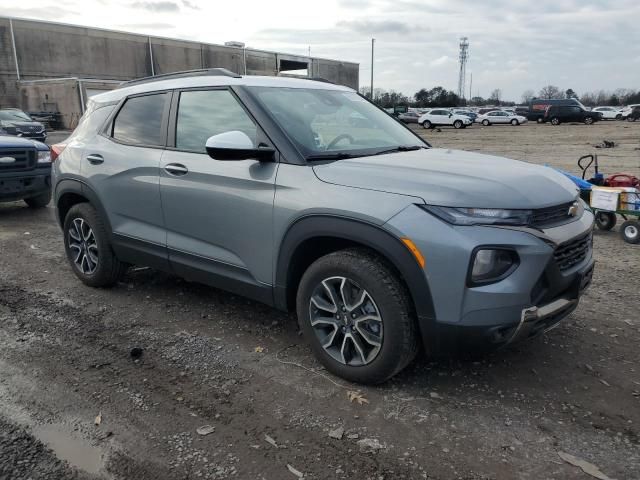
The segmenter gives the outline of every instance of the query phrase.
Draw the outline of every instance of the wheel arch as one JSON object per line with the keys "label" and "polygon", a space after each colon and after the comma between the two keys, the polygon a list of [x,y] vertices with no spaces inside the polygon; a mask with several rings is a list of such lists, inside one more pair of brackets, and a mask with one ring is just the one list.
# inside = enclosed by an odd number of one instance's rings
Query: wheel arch
{"label": "wheel arch", "polygon": [[395,271],[399,274],[400,280],[406,285],[418,318],[421,333],[424,335],[428,325],[435,317],[432,299],[426,276],[412,254],[400,239],[376,225],[360,220],[328,215],[315,215],[300,218],[288,229],[280,245],[275,274],[274,301],[276,307],[286,311],[295,310],[295,297],[300,279],[310,264],[322,256],[331,252],[355,246],[365,247],[375,252]]}
{"label": "wheel arch", "polygon": [[66,216],[69,210],[75,205],[81,203],[89,203],[98,211],[106,225],[110,236],[112,231],[110,222],[105,210],[98,196],[92,189],[82,182],[74,179],[63,179],[56,185],[55,194],[55,198],[56,218],[60,226],[63,227]]}

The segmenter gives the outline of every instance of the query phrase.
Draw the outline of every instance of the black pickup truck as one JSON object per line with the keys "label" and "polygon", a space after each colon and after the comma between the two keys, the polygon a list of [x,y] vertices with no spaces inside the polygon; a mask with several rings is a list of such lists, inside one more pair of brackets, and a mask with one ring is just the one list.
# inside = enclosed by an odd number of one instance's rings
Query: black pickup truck
{"label": "black pickup truck", "polygon": [[38,141],[12,136],[0,135],[0,202],[23,200],[32,208],[40,208],[45,206],[49,203],[51,195],[51,158],[49,146]]}

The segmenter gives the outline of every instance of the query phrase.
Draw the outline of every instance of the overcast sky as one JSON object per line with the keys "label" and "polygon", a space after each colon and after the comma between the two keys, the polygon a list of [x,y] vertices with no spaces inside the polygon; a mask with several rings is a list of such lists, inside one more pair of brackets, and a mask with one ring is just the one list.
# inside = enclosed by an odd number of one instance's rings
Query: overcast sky
{"label": "overcast sky", "polygon": [[368,85],[370,73],[370,38],[376,37],[374,85],[411,95],[421,88],[441,85],[448,89],[457,90],[459,36],[468,36],[470,44],[467,83],[469,89],[469,73],[473,73],[473,95],[488,96],[494,88],[501,88],[504,99],[520,100],[522,92],[528,89],[538,90],[549,83],[581,93],[602,88],[612,90],[618,87],[640,89],[640,0],[467,0],[325,0],[312,2],[303,0],[242,0],[234,2],[218,0],[3,0],[2,14],[216,43],[232,40],[242,41],[251,47],[306,55],[310,46],[312,55],[360,63],[360,85]]}

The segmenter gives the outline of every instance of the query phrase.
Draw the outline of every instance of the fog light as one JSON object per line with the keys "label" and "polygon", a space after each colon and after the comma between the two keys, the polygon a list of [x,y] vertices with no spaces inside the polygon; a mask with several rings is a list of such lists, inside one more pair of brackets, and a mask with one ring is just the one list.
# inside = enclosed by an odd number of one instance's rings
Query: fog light
{"label": "fog light", "polygon": [[503,249],[483,249],[476,250],[473,259],[473,263],[470,272],[470,283],[476,285],[496,282],[506,277],[517,267],[518,257],[515,251]]}

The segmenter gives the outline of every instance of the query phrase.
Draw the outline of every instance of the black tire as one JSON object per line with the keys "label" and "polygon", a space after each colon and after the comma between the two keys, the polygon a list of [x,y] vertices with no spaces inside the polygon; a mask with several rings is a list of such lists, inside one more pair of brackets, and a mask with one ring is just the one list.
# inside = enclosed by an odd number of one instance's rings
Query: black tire
{"label": "black tire", "polygon": [[[88,203],[82,203],[72,206],[65,218],[63,230],[65,250],[72,269],[78,278],[87,285],[94,287],[108,287],[114,285],[126,270],[126,264],[119,261],[113,251],[110,240],[110,236],[104,221],[92,205]],[[71,231],[73,224],[78,219],[87,224],[94,236],[96,249],[95,255],[97,258],[95,270],[86,274],[75,261],[76,251],[70,245],[72,238]]]}
{"label": "black tire", "polygon": [[640,221],[636,220],[627,220],[621,225],[620,229],[620,233],[624,241],[631,244],[640,244]]}
{"label": "black tire", "polygon": [[621,114],[617,114],[615,118],[615,119],[619,121],[620,120],[622,119],[622,115]]}
{"label": "black tire", "polygon": [[490,124],[489,120],[485,119],[482,121],[482,125],[487,126],[491,125]]}
{"label": "black tire", "polygon": [[594,119],[591,117],[587,117],[584,119],[584,123],[587,125],[590,125],[594,123]]}
{"label": "black tire", "polygon": [[544,123],[544,119],[539,117],[539,119],[538,117],[536,121],[539,125],[540,124]]}
{"label": "black tire", "polygon": [[518,126],[519,125],[519,121],[516,119],[512,119],[510,123],[514,126]]}
{"label": "black tire", "polygon": [[636,120],[636,118],[631,116],[629,116],[625,119],[629,122],[635,122]]}
{"label": "black tire", "polygon": [[428,120],[426,120],[422,123],[422,127],[425,129],[429,129],[433,128],[432,123]]}
{"label": "black tire", "polygon": [[600,230],[607,231],[611,230],[615,226],[617,222],[617,217],[614,212],[598,211],[595,216],[595,221],[596,225]]}
{"label": "black tire", "polygon": [[38,208],[42,208],[46,207],[49,203],[51,199],[51,192],[49,191],[37,196],[24,199],[25,203],[31,208],[37,209]]}
{"label": "black tire", "polygon": [[454,121],[453,125],[455,129],[459,129],[463,127],[463,122],[461,120],[458,120]]}
{"label": "black tire", "polygon": [[[364,248],[353,248],[332,253],[322,257],[313,263],[304,274],[300,282],[297,294],[297,313],[300,327],[319,361],[331,372],[350,381],[367,384],[375,384],[383,382],[390,378],[406,367],[415,357],[419,349],[417,325],[412,303],[406,288],[392,268],[376,254]],[[381,320],[381,344],[377,353],[369,362],[361,365],[349,365],[336,359],[322,346],[316,330],[310,323],[313,315],[311,299],[315,291],[322,286],[322,282],[333,277],[343,277],[355,283],[368,293],[379,313]]]}
{"label": "black tire", "polygon": [[552,125],[556,125],[556,126],[560,124],[561,123],[559,119],[560,118],[554,117],[552,118],[551,118],[550,122]]}

